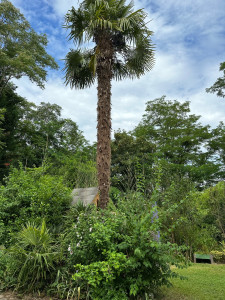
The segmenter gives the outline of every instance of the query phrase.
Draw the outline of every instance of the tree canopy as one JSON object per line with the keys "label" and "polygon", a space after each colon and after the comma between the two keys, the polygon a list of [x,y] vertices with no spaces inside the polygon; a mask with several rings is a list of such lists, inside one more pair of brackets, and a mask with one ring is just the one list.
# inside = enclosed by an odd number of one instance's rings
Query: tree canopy
{"label": "tree canopy", "polygon": [[[4,119],[4,114],[5,110],[1,108],[0,109],[0,125],[1,127],[1,124]],[[0,127],[0,149],[3,147],[4,143],[2,141],[3,133],[3,129]]]}
{"label": "tree canopy", "polygon": [[[4,146],[0,153],[0,181],[7,172],[7,167],[12,164],[17,164],[20,160],[26,167],[41,166],[44,160],[48,160],[57,161],[59,156],[68,156],[73,155],[82,150],[87,146],[87,142],[75,122],[70,119],[61,118],[61,112],[62,108],[59,105],[42,102],[38,105],[28,101],[16,93],[16,88],[12,85],[7,85],[2,95],[0,103],[0,111],[2,119],[0,122],[0,145]],[[3,118],[4,111],[4,120]]]}
{"label": "tree canopy", "polygon": [[162,182],[166,186],[171,184],[175,177],[180,178],[186,177],[193,181],[200,188],[209,185],[219,180],[224,177],[224,141],[225,135],[223,123],[211,131],[210,126],[204,126],[199,122],[200,116],[195,115],[190,112],[189,102],[180,103],[178,100],[166,100],[164,95],[163,97],[147,102],[145,114],[143,116],[142,120],[134,130],[128,133],[119,131],[115,135],[115,139],[112,144],[112,171],[113,183],[124,190],[135,189],[136,185],[137,169],[137,165],[141,164],[142,172],[146,178],[146,190],[152,190],[155,178],[154,174],[156,165],[159,163],[163,169],[164,178]]}
{"label": "tree canopy", "polygon": [[55,61],[46,51],[46,47],[48,42],[46,34],[37,34],[31,27],[29,23],[16,7],[15,8],[11,2],[7,0],[1,0],[0,7],[0,93],[10,80],[13,78],[19,79],[23,76],[27,76],[31,81],[36,83],[39,87],[43,88],[47,73],[45,69],[47,66],[56,70],[57,66]]}
{"label": "tree canopy", "polygon": [[224,72],[223,73],[223,77],[219,77],[216,81],[211,87],[206,89],[207,92],[210,93],[216,93],[217,96],[222,97],[224,98],[225,96],[225,62],[224,62],[220,64],[220,71]]}

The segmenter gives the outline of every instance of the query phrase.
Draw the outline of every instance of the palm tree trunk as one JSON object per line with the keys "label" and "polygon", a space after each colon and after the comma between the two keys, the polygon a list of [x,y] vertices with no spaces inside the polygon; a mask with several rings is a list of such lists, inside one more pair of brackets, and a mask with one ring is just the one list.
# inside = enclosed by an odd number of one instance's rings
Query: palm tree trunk
{"label": "palm tree trunk", "polygon": [[109,200],[110,177],[111,159],[111,88],[112,70],[113,48],[112,43],[110,39],[107,35],[101,34],[101,38],[99,39],[97,44],[98,46],[99,52],[97,60],[97,70],[98,88],[97,86],[98,94],[97,117],[97,160],[98,182],[98,186],[100,198],[99,199],[98,206],[105,209]]}

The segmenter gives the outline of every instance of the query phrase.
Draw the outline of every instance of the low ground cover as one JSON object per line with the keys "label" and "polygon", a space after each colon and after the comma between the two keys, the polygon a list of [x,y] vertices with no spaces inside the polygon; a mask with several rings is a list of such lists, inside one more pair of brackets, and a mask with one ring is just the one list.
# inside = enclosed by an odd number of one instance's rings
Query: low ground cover
{"label": "low ground cover", "polygon": [[187,278],[183,280],[176,278],[170,280],[174,287],[166,288],[166,287],[162,289],[162,294],[157,298],[163,300],[203,300],[223,300],[225,296],[224,297],[225,277],[225,265],[213,264],[214,265],[206,264],[192,264],[189,268],[185,269],[180,269],[176,271],[181,275]]}

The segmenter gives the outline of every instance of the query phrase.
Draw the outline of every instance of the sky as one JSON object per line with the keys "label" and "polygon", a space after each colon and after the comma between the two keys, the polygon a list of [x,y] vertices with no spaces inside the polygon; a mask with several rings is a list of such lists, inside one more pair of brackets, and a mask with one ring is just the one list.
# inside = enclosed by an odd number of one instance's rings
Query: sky
{"label": "sky", "polygon": [[[152,40],[155,46],[155,64],[153,69],[138,80],[127,80],[119,82],[112,81],[112,133],[119,129],[130,131],[140,122],[145,110],[145,103],[165,95],[167,100],[190,101],[191,112],[201,116],[201,123],[216,127],[220,121],[225,121],[225,99],[205,92],[206,88],[211,86],[221,74],[219,67],[220,63],[225,61],[225,0],[134,0],[135,9],[143,8],[148,13],[149,27],[154,33]],[[84,90],[76,90],[64,85],[63,60],[70,49],[75,47],[73,43],[68,41],[68,31],[63,27],[65,14],[73,6],[78,7],[78,0],[10,0],[14,5],[19,8],[36,32],[47,34],[49,43],[46,51],[54,57],[60,66],[58,71],[48,70],[48,78],[43,91],[25,77],[15,82],[18,87],[17,92],[28,100],[37,104],[44,102],[56,103],[62,107],[62,116],[71,119],[76,122],[86,138],[91,142],[96,141],[97,97],[96,85]]]}

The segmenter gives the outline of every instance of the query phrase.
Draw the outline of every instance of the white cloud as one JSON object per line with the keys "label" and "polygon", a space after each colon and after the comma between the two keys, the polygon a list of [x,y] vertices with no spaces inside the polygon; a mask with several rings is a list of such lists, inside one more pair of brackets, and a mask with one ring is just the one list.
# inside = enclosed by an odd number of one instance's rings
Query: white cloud
{"label": "white cloud", "polygon": [[[225,60],[224,55],[225,42],[224,38],[225,18],[225,0],[219,0],[193,0],[182,1],[178,0],[156,0],[152,1],[146,0],[135,0],[136,8],[145,8],[152,20],[149,24],[149,28],[155,32],[153,40],[156,45],[156,63],[154,69],[139,80],[118,82],[113,82],[112,95],[112,120],[113,130],[121,129],[130,130],[140,121],[145,109],[145,103],[166,94],[168,99],[175,99],[183,101],[190,100],[192,113],[202,115],[202,122],[216,127],[220,120],[225,120],[225,100],[209,94],[205,93],[205,88],[211,86],[219,75],[219,63]],[[80,91],[71,89],[63,85],[62,72],[51,74],[49,80],[44,91],[29,83],[27,79],[20,79],[18,92],[29,100],[38,103],[45,101],[58,104],[63,107],[63,116],[72,118],[84,132],[86,138],[92,141],[96,140],[96,118],[97,94],[96,87]],[[77,5],[77,0],[38,0],[41,5],[50,7],[52,15],[48,17],[48,22],[58,22],[58,27],[52,23],[49,33],[49,48],[51,55],[62,59],[68,50],[69,46],[65,38],[62,38],[63,30],[61,26],[65,14],[73,6]],[[23,0],[13,0],[13,3],[23,9],[25,16],[32,16],[31,20],[36,17],[36,21],[42,30],[47,29],[49,25],[42,20],[40,22],[38,13],[29,11],[29,1],[25,5]]]}
{"label": "white cloud", "polygon": [[43,1],[47,4],[50,4],[53,8],[55,12],[58,16],[63,16],[70,10],[72,6],[77,7],[79,1],[77,0],[45,0]]}
{"label": "white cloud", "polygon": [[190,97],[191,103],[191,109],[198,115],[202,115],[201,119],[202,123],[207,124],[209,124],[214,128],[218,125],[220,121],[224,121],[225,117],[225,103],[224,99],[220,98],[217,98],[216,96],[204,93],[205,92],[200,92],[195,94]]}

